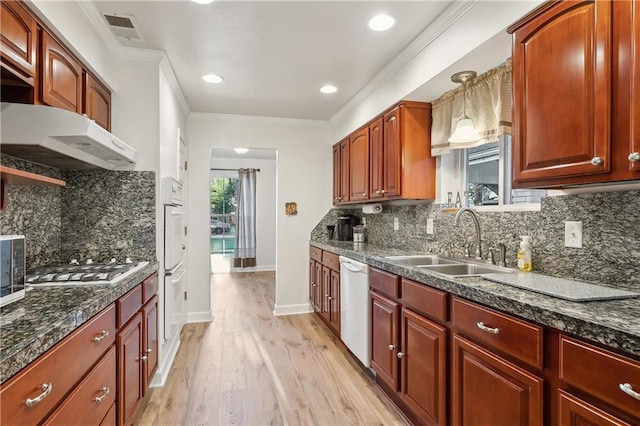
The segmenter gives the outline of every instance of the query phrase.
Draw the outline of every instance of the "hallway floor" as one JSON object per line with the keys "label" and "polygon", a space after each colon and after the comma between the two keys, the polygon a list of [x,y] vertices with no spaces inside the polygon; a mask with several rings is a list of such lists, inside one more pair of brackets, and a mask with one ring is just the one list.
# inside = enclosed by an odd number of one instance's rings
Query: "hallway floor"
{"label": "hallway floor", "polygon": [[407,424],[404,419],[318,318],[312,314],[278,317],[273,316],[275,277],[274,272],[212,274],[214,319],[212,323],[187,324],[183,330],[181,346],[165,386],[153,390],[137,421],[141,425],[342,425]]}

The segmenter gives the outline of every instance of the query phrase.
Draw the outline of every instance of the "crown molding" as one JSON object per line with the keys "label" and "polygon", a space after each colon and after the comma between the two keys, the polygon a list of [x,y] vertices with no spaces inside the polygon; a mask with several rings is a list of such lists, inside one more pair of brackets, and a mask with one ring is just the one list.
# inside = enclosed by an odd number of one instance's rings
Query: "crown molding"
{"label": "crown molding", "polygon": [[168,57],[165,53],[163,57],[160,61],[160,68],[163,72],[169,84],[179,103],[183,113],[187,117],[191,112],[187,102],[184,96],[176,76],[170,62]]}
{"label": "crown molding", "polygon": [[367,98],[395,75],[447,30],[452,25],[472,8],[479,0],[469,2],[463,1],[455,1],[440,14],[435,18],[433,22],[390,62],[368,83],[335,114],[329,120],[330,124],[335,124],[339,121],[357,106],[364,102]]}
{"label": "crown molding", "polygon": [[316,127],[327,128],[331,125],[328,121],[320,120],[300,119],[277,117],[259,116],[241,115],[231,114],[211,113],[191,112],[187,118],[189,119],[207,121],[224,121],[265,124],[286,125],[308,127]]}
{"label": "crown molding", "polygon": [[119,52],[121,47],[117,39],[113,36],[100,12],[97,7],[93,2],[80,0],[76,0],[76,2],[91,22],[112,52],[119,56]]}

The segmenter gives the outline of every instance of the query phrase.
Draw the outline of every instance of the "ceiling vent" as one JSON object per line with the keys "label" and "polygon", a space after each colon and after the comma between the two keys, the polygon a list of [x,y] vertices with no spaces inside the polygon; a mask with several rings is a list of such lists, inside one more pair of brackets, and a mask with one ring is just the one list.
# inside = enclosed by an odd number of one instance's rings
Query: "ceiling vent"
{"label": "ceiling vent", "polygon": [[112,13],[111,14],[103,13],[103,16],[107,23],[112,33],[118,38],[134,41],[145,41],[138,29],[138,26],[134,16],[132,15]]}

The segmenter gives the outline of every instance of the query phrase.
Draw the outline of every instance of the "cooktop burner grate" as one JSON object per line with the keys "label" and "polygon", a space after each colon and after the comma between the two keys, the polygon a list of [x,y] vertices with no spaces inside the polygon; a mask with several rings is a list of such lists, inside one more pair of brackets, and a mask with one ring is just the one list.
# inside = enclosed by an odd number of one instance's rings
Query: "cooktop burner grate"
{"label": "cooktop burner grate", "polygon": [[103,264],[91,263],[81,265],[76,263],[60,265],[53,265],[34,269],[27,272],[25,283],[32,286],[45,285],[69,285],[92,284],[113,284],[118,282],[127,276],[141,269],[149,263],[147,262],[137,262],[121,263],[111,262]]}

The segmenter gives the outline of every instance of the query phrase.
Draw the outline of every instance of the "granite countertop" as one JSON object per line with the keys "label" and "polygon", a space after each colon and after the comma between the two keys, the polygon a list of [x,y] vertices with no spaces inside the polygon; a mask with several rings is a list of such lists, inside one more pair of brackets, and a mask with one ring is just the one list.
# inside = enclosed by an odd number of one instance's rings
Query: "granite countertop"
{"label": "granite countertop", "polygon": [[137,285],[148,276],[158,269],[157,263],[152,262],[143,269],[128,277],[120,283],[113,285],[93,285],[69,287],[52,287],[36,288],[27,292],[25,298],[0,309],[0,383],[4,382],[90,319]]}
{"label": "granite countertop", "polygon": [[421,253],[379,247],[361,243],[334,241],[328,243],[309,241],[313,246],[366,263],[372,266],[451,293],[479,303],[573,335],[609,346],[640,357],[640,298],[605,301],[573,302],[482,279],[478,277],[452,278],[423,269],[396,264],[384,257],[389,256]]}

